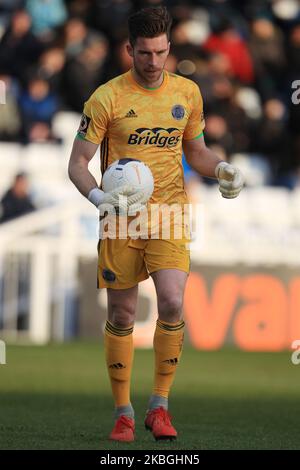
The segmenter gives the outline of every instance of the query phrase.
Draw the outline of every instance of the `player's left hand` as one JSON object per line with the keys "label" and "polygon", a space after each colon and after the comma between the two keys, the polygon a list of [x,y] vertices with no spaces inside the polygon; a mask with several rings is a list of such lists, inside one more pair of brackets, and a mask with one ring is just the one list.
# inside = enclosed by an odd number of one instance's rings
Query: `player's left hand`
{"label": "player's left hand", "polygon": [[130,192],[123,192],[120,196],[118,210],[119,215],[127,215],[131,216],[136,215],[137,212],[141,211],[146,209],[147,195],[141,190],[133,192],[132,188]]}
{"label": "player's left hand", "polygon": [[222,161],[216,166],[215,170],[215,174],[218,180],[219,184],[219,189],[223,197],[228,199],[235,198],[238,196],[244,185],[244,179],[242,174],[239,169],[232,165]]}
{"label": "player's left hand", "polygon": [[131,216],[136,215],[137,212],[141,212],[147,208],[146,203],[148,198],[147,197],[142,190],[140,190],[133,194],[128,197],[128,215]]}

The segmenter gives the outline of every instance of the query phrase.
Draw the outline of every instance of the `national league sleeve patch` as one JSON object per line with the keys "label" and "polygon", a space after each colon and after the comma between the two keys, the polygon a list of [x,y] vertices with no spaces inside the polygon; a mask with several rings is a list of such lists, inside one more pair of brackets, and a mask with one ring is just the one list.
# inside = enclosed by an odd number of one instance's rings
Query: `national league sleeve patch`
{"label": "national league sleeve patch", "polygon": [[91,117],[90,119],[86,114],[83,113],[81,119],[79,127],[77,133],[78,134],[82,137],[84,137],[86,136],[90,121],[91,121]]}

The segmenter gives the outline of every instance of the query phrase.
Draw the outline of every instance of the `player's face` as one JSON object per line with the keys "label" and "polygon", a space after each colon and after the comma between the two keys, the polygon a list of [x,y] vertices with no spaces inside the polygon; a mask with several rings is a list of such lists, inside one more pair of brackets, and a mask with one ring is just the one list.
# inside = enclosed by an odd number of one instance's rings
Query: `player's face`
{"label": "player's face", "polygon": [[166,33],[160,36],[152,38],[148,38],[138,37],[133,47],[131,45],[127,45],[127,50],[129,54],[133,59],[134,72],[135,72],[139,81],[147,86],[152,87],[159,86],[162,80],[162,75],[166,60],[169,53],[170,45]]}

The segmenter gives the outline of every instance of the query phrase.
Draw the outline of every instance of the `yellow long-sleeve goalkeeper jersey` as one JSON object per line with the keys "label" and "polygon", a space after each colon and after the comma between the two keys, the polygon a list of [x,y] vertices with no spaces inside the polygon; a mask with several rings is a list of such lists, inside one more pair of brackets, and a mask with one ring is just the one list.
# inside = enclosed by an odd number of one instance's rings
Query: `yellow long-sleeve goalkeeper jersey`
{"label": "yellow long-sleeve goalkeeper jersey", "polygon": [[182,162],[182,139],[194,139],[201,135],[204,128],[203,105],[201,94],[197,85],[192,81],[172,73],[164,72],[164,80],[160,87],[155,89],[144,88],[136,82],[130,70],[96,89],[84,106],[84,111],[78,132],[78,136],[96,144],[101,144],[101,174],[112,162],[121,158],[134,158],[145,162],[150,168],[153,174],[155,185],[150,203],[186,204],[187,198],[184,187],[184,182]]}

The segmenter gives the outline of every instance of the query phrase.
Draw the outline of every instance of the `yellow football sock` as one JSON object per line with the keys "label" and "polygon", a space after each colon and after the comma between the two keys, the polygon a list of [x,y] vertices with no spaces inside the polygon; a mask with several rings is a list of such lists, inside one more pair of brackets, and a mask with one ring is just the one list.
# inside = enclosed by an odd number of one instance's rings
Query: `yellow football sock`
{"label": "yellow football sock", "polygon": [[176,323],[170,323],[159,320],[157,320],[156,328],[154,336],[155,372],[153,395],[159,395],[167,398],[173,381],[175,376],[176,369],[181,355],[184,335],[184,321],[180,321]]}
{"label": "yellow football sock", "polygon": [[104,341],[106,360],[107,368],[111,383],[112,391],[116,407],[128,405],[130,402],[130,382],[133,358],[133,337],[132,339],[133,326],[125,329],[116,327],[111,322],[107,321],[105,326]]}

